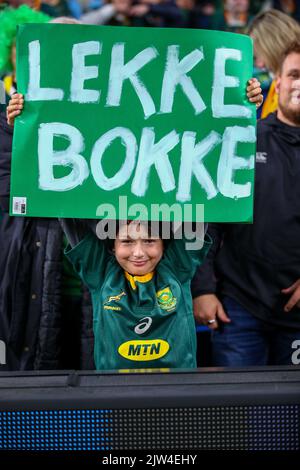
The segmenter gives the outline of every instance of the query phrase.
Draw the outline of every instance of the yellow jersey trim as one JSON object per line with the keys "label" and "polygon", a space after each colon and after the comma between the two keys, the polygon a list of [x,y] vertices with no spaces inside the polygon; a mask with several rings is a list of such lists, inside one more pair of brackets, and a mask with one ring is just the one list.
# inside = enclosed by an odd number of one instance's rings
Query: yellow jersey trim
{"label": "yellow jersey trim", "polygon": [[136,290],[137,286],[136,287],[136,282],[144,283],[148,282],[153,279],[154,273],[155,272],[151,272],[141,276],[134,276],[125,271],[124,270],[124,274],[126,278],[129,282],[133,290]]}

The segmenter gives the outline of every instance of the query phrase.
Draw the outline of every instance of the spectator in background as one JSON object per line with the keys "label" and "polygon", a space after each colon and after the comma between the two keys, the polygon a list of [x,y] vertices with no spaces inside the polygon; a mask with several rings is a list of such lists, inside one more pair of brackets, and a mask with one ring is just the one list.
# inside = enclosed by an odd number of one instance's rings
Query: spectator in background
{"label": "spectator in background", "polygon": [[[70,14],[84,24],[97,25],[124,26],[129,26],[133,24],[131,10],[133,4],[133,0],[110,0],[106,2],[102,0],[68,0],[59,3],[65,3],[69,10]],[[42,5],[43,9],[53,16],[56,16],[55,11],[51,6],[53,2],[57,2],[57,0],[47,0]],[[141,8],[137,16],[143,17],[147,12]],[[51,2],[50,7],[46,10],[45,5]],[[68,13],[59,13],[59,15]]]}
{"label": "spectator in background", "polygon": [[130,13],[130,9],[132,4],[132,0],[111,0],[110,2],[105,4],[99,8],[88,11],[81,16],[80,20],[83,24],[100,25],[104,24],[114,26],[128,26],[131,24]]}
{"label": "spectator in background", "polygon": [[104,0],[66,0],[66,2],[70,11],[72,16],[78,20],[82,20],[82,16],[91,12],[92,14],[95,10],[99,10],[104,4]]}
{"label": "spectator in background", "polygon": [[[32,9],[39,10],[44,13],[52,17],[64,16],[68,16],[72,14],[70,8],[69,10],[68,2],[73,0],[7,0],[7,4],[12,7],[17,8],[25,4]],[[72,1],[78,1],[74,0]]]}
{"label": "spectator in background", "polygon": [[130,0],[112,0],[97,9],[86,12],[80,17],[80,21],[84,24],[103,24],[111,26],[181,26],[182,14],[175,4],[170,1],[166,2],[163,0],[141,0],[141,2],[137,3]]}
{"label": "spectator in background", "polygon": [[264,3],[266,3],[262,0],[250,0],[250,4],[249,9],[250,15],[255,15],[262,11],[263,7],[264,9]]}
{"label": "spectator in background", "polygon": [[258,122],[254,211],[254,224],[209,224],[208,233],[213,239],[214,244],[205,262],[198,270],[192,284],[192,291],[194,299],[194,313],[197,320],[209,326],[212,330],[213,366],[230,366],[287,365],[292,363],[293,348],[300,339],[300,189],[299,181],[300,169],[300,41],[290,46],[280,60],[282,64],[276,83],[276,90],[279,97],[278,112],[271,114],[265,119]]}
{"label": "spectator in background", "polygon": [[210,0],[176,0],[176,6],[181,9],[183,22],[182,26],[187,28],[206,29],[211,29],[212,20],[214,15],[216,12],[215,2]]}
{"label": "spectator in background", "polygon": [[40,10],[46,14],[52,17],[60,17],[71,16],[71,12],[69,8],[68,3],[66,0],[42,0],[40,4]]}
{"label": "spectator in background", "polygon": [[215,14],[211,24],[211,28],[213,29],[237,33],[245,33],[248,24],[250,20],[249,5],[249,0],[224,0],[223,5],[223,9]]}
{"label": "spectator in background", "polygon": [[17,8],[25,4],[26,5],[31,8],[34,9],[39,9],[41,1],[39,0],[7,0],[6,3],[10,6],[14,8]]}
{"label": "spectator in background", "polygon": [[276,9],[284,13],[289,15],[295,19],[295,20],[300,21],[300,4],[299,0],[274,0],[269,2],[268,3],[268,7]]}
{"label": "spectator in background", "polygon": [[[7,356],[6,370],[75,369],[94,369],[93,354],[92,310],[88,291],[83,289],[79,278],[74,271],[71,264],[63,254],[63,250],[66,243],[58,221],[54,219],[13,217],[9,215],[9,198],[12,138],[12,129],[6,122],[6,115],[0,112],[0,210],[2,214],[0,226],[0,337],[6,343]],[[8,40],[8,47],[1,50],[6,53],[0,55],[4,70],[11,69],[15,75],[15,69],[9,53],[14,41]],[[25,9],[30,19],[35,16],[35,23],[40,16],[44,21],[46,16],[36,12],[28,12],[29,8],[25,5],[13,11],[14,16]],[[51,22],[60,23],[79,23],[75,20],[68,18],[56,18]],[[9,39],[13,38],[16,30],[16,16],[13,22],[7,22],[11,26]],[[11,18],[11,9],[5,13]]]}
{"label": "spectator in background", "polygon": [[145,26],[168,27],[180,27],[183,25],[184,19],[183,13],[176,4],[175,0],[141,0],[137,3],[133,3],[130,11],[130,15],[132,18],[132,24],[135,26]]}
{"label": "spectator in background", "polygon": [[[257,15],[249,25],[248,32],[253,39],[254,43],[254,56],[255,66],[259,69],[269,71],[273,80],[269,89],[265,90],[265,95],[267,95],[262,108],[261,117],[264,118],[270,113],[276,111],[278,104],[278,96],[277,96],[274,77],[279,71],[281,64],[281,57],[283,52],[291,42],[297,41],[300,37],[300,25],[291,17],[277,10],[268,10]],[[259,81],[263,84],[262,77],[258,76]]]}
{"label": "spectator in background", "polygon": [[26,5],[23,5],[18,8],[7,8],[0,13],[0,76],[4,83],[5,90],[8,101],[12,94],[16,92],[15,61],[15,44],[18,25],[28,23],[44,23],[49,21],[50,17],[40,12],[33,10]]}

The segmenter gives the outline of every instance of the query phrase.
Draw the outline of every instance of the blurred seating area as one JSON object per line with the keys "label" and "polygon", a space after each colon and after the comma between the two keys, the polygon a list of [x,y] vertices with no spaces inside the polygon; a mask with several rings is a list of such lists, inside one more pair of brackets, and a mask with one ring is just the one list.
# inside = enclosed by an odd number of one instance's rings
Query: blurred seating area
{"label": "blurred seating area", "polygon": [[96,24],[171,27],[185,27],[211,29],[243,33],[246,29],[253,16],[262,11],[274,8],[287,14],[299,21],[300,17],[300,2],[295,0],[174,0],[24,0],[0,0],[0,8],[2,9],[8,6],[16,8],[24,4],[41,11],[52,17],[68,16],[88,24]]}

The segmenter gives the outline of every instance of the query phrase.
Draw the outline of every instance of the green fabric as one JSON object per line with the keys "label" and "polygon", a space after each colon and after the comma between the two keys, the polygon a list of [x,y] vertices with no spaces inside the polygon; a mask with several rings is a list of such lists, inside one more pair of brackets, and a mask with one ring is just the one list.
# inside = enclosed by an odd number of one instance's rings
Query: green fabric
{"label": "green fabric", "polygon": [[[62,291],[63,295],[72,296],[82,296],[81,285],[81,281],[78,275],[74,270],[73,266],[65,255],[63,255],[62,266],[63,271],[62,272]],[[63,248],[65,249],[68,243],[66,237],[63,237]]]}
{"label": "green fabric", "polygon": [[17,30],[19,25],[31,23],[47,23],[51,18],[43,13],[35,10],[25,4],[15,8],[8,7],[0,11],[0,70],[2,74],[13,70],[13,65],[11,61],[11,49],[16,40]]}
{"label": "green fabric", "polygon": [[97,369],[188,368],[196,368],[196,334],[192,308],[192,300],[190,290],[190,282],[197,267],[205,256],[211,243],[206,241],[202,250],[188,251],[184,250],[184,240],[175,240],[170,243],[156,269],[154,277],[148,282],[136,282],[136,289],[134,290],[114,256],[108,253],[105,244],[90,234],[74,248],[65,251],[83,281],[90,289],[93,303],[95,347],[94,356]]}

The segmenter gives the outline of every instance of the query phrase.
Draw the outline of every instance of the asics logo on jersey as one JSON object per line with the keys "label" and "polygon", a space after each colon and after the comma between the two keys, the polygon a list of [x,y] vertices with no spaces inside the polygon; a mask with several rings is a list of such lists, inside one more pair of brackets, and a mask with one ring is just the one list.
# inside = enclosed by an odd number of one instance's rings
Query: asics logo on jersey
{"label": "asics logo on jersey", "polygon": [[145,317],[141,319],[139,323],[135,326],[134,331],[136,334],[140,335],[148,331],[152,324],[152,318],[150,317]]}

